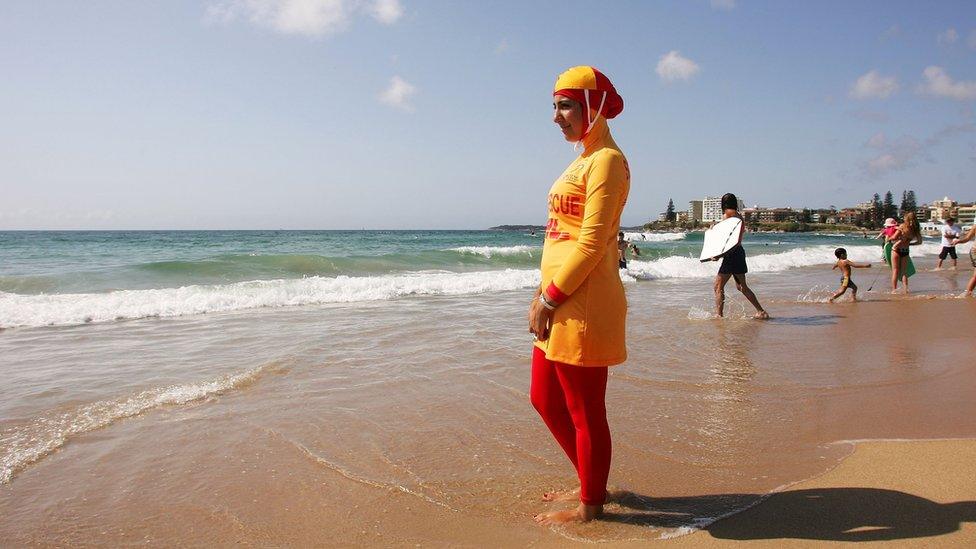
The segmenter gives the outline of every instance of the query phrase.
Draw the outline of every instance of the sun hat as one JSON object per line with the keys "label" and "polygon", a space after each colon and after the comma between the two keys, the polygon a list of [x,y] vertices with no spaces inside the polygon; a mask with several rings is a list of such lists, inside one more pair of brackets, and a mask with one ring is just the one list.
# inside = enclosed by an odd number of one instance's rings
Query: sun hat
{"label": "sun hat", "polygon": [[885,220],[884,225],[886,227],[892,227],[897,225],[897,223],[895,219],[890,217]]}

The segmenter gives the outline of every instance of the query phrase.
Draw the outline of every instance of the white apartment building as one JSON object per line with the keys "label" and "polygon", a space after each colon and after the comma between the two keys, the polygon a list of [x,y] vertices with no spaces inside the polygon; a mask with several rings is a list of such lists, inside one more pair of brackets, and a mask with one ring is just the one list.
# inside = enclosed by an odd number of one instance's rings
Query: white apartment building
{"label": "white apartment building", "polygon": [[[706,197],[701,201],[702,205],[702,221],[707,222],[714,222],[722,220],[723,211],[721,207],[721,197]],[[738,210],[743,210],[745,205],[743,200],[739,197],[738,202]]]}

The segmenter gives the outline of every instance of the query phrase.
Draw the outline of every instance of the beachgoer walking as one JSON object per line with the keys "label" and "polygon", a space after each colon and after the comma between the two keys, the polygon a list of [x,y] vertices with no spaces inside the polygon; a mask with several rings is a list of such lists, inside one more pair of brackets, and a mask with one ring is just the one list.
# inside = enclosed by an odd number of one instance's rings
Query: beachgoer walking
{"label": "beachgoer walking", "polygon": [[566,140],[582,146],[583,150],[549,189],[549,217],[541,262],[542,284],[529,309],[529,329],[537,338],[533,352],[530,397],[532,403],[574,467],[581,485],[578,491],[545,494],[544,500],[578,500],[577,508],[538,514],[535,521],[544,524],[592,520],[602,513],[611,461],[611,437],[604,404],[609,367],[626,361],[625,330],[627,303],[619,272],[619,251],[614,238],[630,188],[630,174],[626,159],[611,136],[606,120],[614,117],[623,110],[623,101],[607,77],[590,66],[577,66],[559,75],[554,88],[554,122],[559,125]]}
{"label": "beachgoer walking", "polygon": [[[958,238],[952,241],[953,246],[972,241],[976,238],[976,224],[974,224],[962,238]],[[973,296],[976,289],[976,270],[974,270],[974,273],[967,286],[965,295]],[[976,269],[976,244],[971,249],[969,254],[972,265]]]}
{"label": "beachgoer walking", "polygon": [[909,278],[908,271],[910,252],[910,246],[922,244],[921,230],[914,212],[907,212],[903,221],[888,239],[892,246],[891,260],[892,270],[892,292],[897,291],[899,278],[903,279],[905,294],[909,292],[908,282]]}
{"label": "beachgoer walking", "polygon": [[[714,287],[716,311],[719,317],[724,316],[725,293],[724,289],[730,278],[735,278],[736,287],[756,309],[755,319],[769,319],[768,313],[763,309],[754,293],[747,284],[745,275],[748,271],[745,251],[741,244],[746,223],[742,222],[739,226],[739,233],[736,245],[714,260],[721,258],[722,262],[714,282]],[[741,218],[738,212],[738,199],[733,193],[726,193],[721,200],[721,206],[723,210],[723,220],[733,217]]]}
{"label": "beachgoer walking", "polygon": [[953,241],[959,238],[960,234],[959,230],[954,225],[955,219],[951,217],[945,220],[945,225],[942,230],[942,249],[939,255],[939,260],[936,269],[941,269],[943,262],[947,256],[952,258],[953,269],[957,269],[957,255]]}

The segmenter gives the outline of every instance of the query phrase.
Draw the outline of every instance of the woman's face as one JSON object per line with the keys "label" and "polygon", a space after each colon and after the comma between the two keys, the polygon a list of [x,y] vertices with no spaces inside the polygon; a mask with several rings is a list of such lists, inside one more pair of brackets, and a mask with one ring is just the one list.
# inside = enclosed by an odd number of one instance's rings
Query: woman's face
{"label": "woman's face", "polygon": [[554,113],[553,120],[561,129],[566,140],[570,142],[576,142],[581,139],[584,129],[583,110],[581,104],[567,97],[560,95],[555,95],[553,104],[554,108]]}

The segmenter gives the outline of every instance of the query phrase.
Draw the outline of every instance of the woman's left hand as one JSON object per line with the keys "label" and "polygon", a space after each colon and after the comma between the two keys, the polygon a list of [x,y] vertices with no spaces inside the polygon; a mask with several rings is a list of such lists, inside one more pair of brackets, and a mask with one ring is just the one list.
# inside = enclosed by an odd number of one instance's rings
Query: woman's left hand
{"label": "woman's left hand", "polygon": [[553,312],[542,305],[537,298],[532,300],[528,314],[529,328],[529,332],[535,335],[538,340],[547,340],[549,333],[549,328],[551,321]]}

